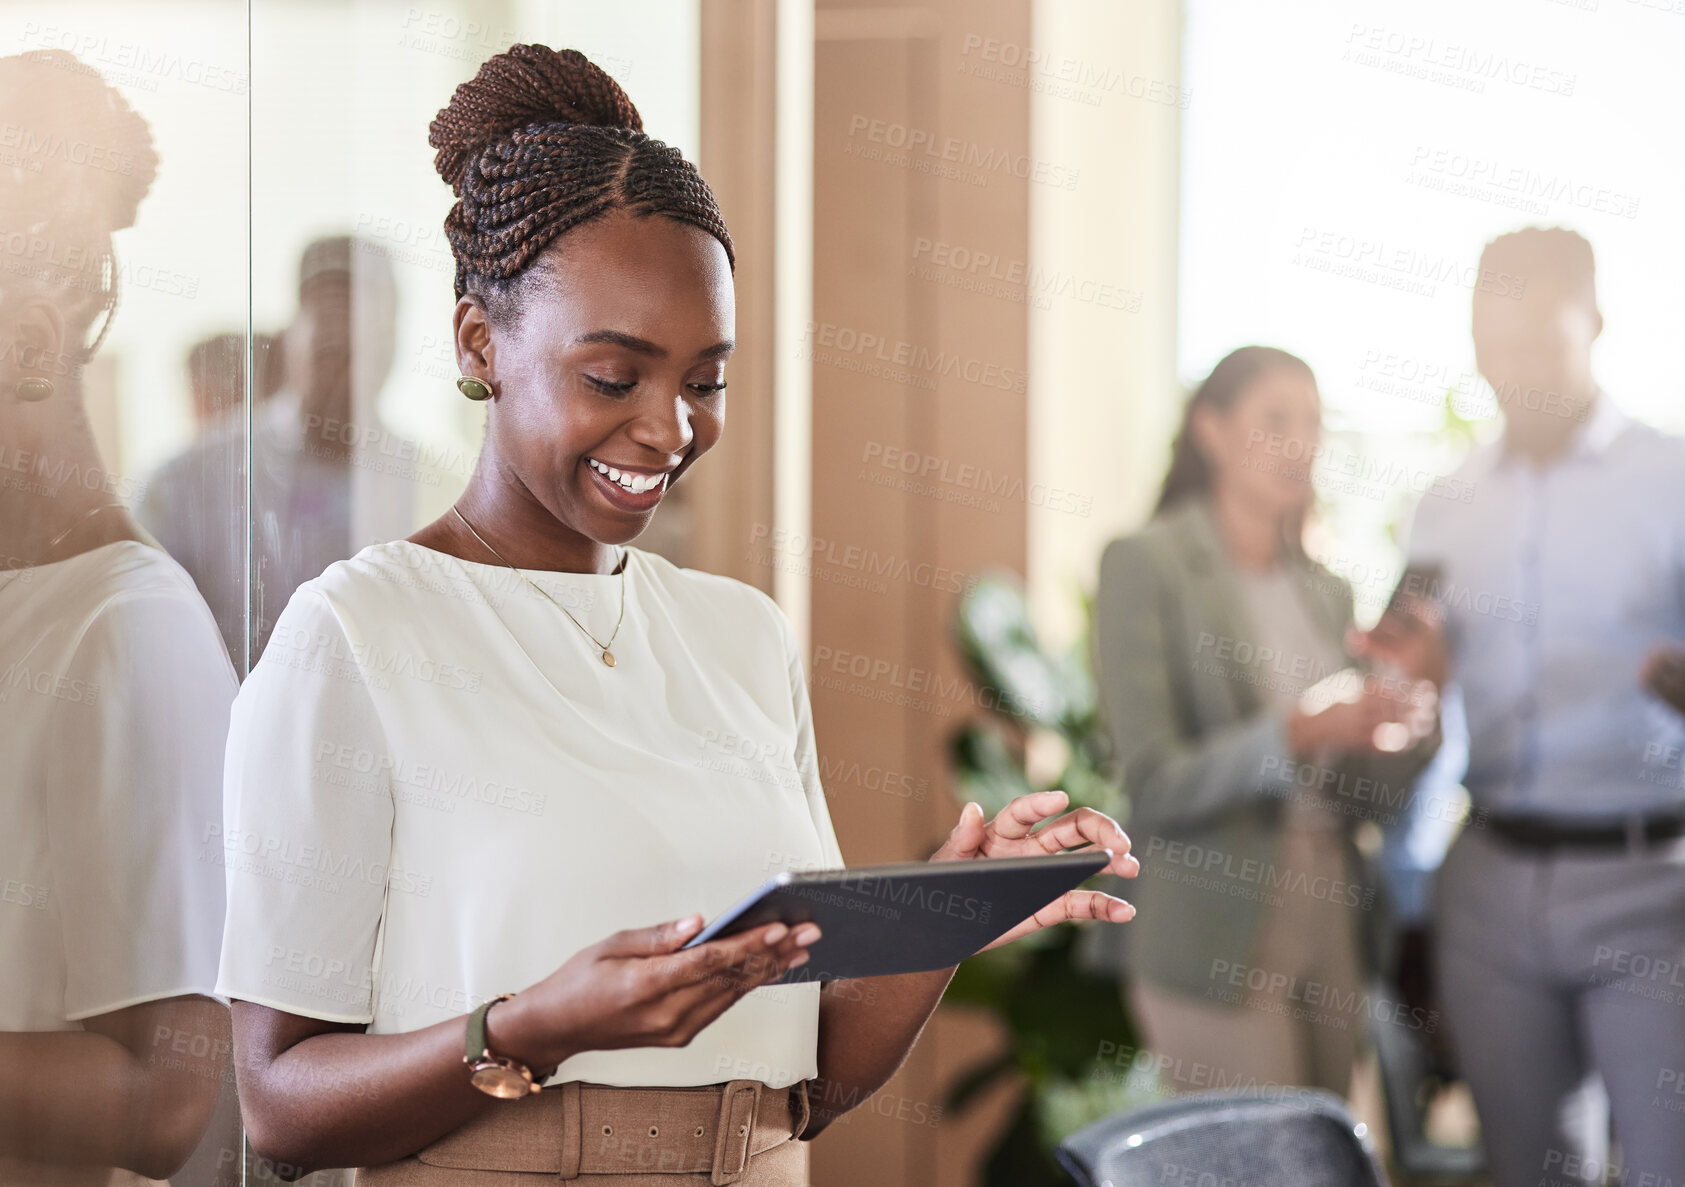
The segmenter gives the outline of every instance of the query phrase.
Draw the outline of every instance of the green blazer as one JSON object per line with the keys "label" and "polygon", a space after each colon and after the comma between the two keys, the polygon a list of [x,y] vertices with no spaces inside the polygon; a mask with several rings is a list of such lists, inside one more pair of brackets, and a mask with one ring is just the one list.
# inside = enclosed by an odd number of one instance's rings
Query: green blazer
{"label": "green blazer", "polygon": [[[1256,640],[1238,580],[1207,503],[1197,498],[1158,517],[1134,535],[1113,541],[1103,554],[1094,611],[1094,661],[1104,717],[1115,746],[1128,806],[1127,828],[1143,871],[1123,892],[1139,909],[1136,919],[1089,943],[1089,960],[1213,1001],[1226,969],[1251,964],[1266,905],[1305,893],[1326,894],[1348,904],[1360,947],[1371,960],[1379,894],[1349,838],[1365,817],[1386,826],[1406,805],[1411,783],[1437,746],[1437,737],[1401,756],[1354,757],[1317,769],[1294,765],[1281,720],[1247,668],[1233,659],[1234,641]],[[1308,886],[1276,863],[1286,798],[1311,794],[1306,783],[1321,784],[1346,823],[1350,884]],[[1306,557],[1288,561],[1311,617],[1337,647],[1352,620],[1353,602],[1348,584]]]}

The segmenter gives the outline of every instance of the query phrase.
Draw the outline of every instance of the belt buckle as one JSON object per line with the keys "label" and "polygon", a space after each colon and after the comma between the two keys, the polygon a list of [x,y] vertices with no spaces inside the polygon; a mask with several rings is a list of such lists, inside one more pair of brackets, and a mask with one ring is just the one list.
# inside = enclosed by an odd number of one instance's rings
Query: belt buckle
{"label": "belt buckle", "polygon": [[1640,813],[1634,813],[1627,816],[1625,822],[1626,844],[1629,855],[1640,855],[1645,851],[1649,839],[1647,833],[1645,818]]}
{"label": "belt buckle", "polygon": [[726,1084],[722,1093],[716,1133],[716,1144],[710,1182],[716,1187],[737,1182],[747,1169],[762,1086],[761,1082],[752,1080],[733,1080]]}

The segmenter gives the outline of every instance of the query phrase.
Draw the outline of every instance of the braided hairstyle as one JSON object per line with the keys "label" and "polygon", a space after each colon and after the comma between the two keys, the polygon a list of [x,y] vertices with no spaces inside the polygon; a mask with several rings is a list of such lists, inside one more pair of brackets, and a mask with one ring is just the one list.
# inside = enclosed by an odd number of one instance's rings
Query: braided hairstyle
{"label": "braided hairstyle", "polygon": [[568,230],[618,210],[640,217],[659,215],[697,227],[720,241],[734,270],[735,258],[731,238],[709,188],[679,151],[644,134],[638,112],[620,85],[579,52],[519,43],[486,61],[473,79],[460,85],[429,127],[429,144],[437,150],[434,166],[458,197],[444,224],[456,261],[455,292],[480,297],[494,323],[516,312],[524,279],[541,253]]}
{"label": "braided hairstyle", "polygon": [[[92,68],[64,50],[50,49],[0,58],[0,118],[16,131],[16,143],[0,162],[0,294],[50,297],[61,308],[77,347],[66,354],[79,364],[93,355],[109,329],[118,299],[119,272],[111,235],[132,225],[157,173],[158,161],[148,123]],[[94,342],[81,345],[96,317],[105,317]]]}

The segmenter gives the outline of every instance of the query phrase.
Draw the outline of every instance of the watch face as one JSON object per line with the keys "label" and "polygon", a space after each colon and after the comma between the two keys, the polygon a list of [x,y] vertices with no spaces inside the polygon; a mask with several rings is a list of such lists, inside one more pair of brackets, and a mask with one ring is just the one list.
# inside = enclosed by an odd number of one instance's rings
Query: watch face
{"label": "watch face", "polygon": [[480,1090],[500,1099],[514,1099],[526,1096],[532,1092],[530,1077],[505,1064],[487,1061],[475,1065],[471,1073],[471,1083]]}

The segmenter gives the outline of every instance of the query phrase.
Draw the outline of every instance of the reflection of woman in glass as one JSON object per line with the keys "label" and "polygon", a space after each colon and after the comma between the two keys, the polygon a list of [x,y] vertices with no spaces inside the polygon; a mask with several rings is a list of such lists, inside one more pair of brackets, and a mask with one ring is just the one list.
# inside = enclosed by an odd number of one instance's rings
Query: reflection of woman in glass
{"label": "reflection of woman in glass", "polygon": [[[679,953],[688,935],[777,867],[841,865],[821,786],[801,662],[790,627],[769,598],[735,581],[682,569],[630,547],[665,493],[719,439],[734,326],[731,241],[707,187],[677,152],[643,135],[636,111],[615,82],[575,52],[519,45],[489,61],[432,124],[439,170],[460,196],[446,223],[458,260],[455,338],[464,394],[490,401],[477,472],[453,511],[407,540],[368,548],[297,591],[236,705],[229,749],[228,833],[266,861],[233,876],[220,987],[233,997],[242,1106],[255,1148],[295,1167],[362,1166],[365,1183],[509,1183],[524,1174],[647,1183],[805,1184],[805,1139],[874,1090],[901,1064],[950,973],[760,988],[805,959],[816,928],[775,925]],[[1102,843],[1119,854],[1109,868],[1132,874],[1126,839],[1109,818],[1085,809],[1027,832],[1066,804],[1061,792],[1019,798],[991,823],[970,805],[935,859],[967,859]],[[1005,938],[1068,918],[1127,919],[1128,905],[1094,892],[1070,892]]]}
{"label": "reflection of woman in glass", "polygon": [[1281,350],[1252,346],[1226,355],[1189,400],[1154,519],[1136,535],[1111,543],[1104,554],[1094,612],[1098,680],[1131,804],[1130,825],[1152,871],[1133,897],[1151,900],[1127,935],[1132,1003],[1149,1045],[1191,1072],[1167,1087],[1313,1085],[1345,1093],[1365,1015],[1354,1007],[1363,992],[1362,943],[1376,903],[1350,840],[1357,821],[1403,808],[1411,780],[1434,748],[1418,740],[1431,724],[1427,690],[1405,682],[1353,681],[1349,697],[1324,705],[1300,701],[1307,688],[1350,667],[1342,645],[1354,611],[1349,586],[1307,557],[1300,539],[1313,494],[1309,463],[1321,438],[1321,401],[1306,363]]}
{"label": "reflection of woman in glass", "polygon": [[83,405],[82,373],[115,309],[118,274],[111,233],[131,225],[157,166],[146,123],[95,73],[63,51],[42,51],[0,59],[0,120],[18,132],[0,166],[0,715],[5,760],[0,770],[0,1183],[84,1183],[166,1177],[186,1160],[206,1128],[227,1063],[227,1009],[207,996],[213,991],[223,907],[222,853],[201,851],[206,829],[218,830],[222,746],[235,680],[214,623],[185,573],[138,530],[123,507],[121,484],[101,460]]}

